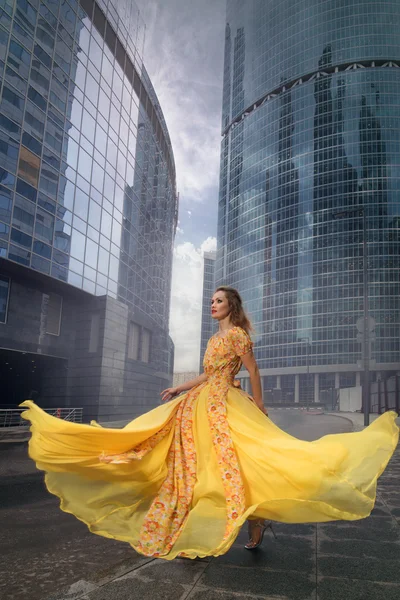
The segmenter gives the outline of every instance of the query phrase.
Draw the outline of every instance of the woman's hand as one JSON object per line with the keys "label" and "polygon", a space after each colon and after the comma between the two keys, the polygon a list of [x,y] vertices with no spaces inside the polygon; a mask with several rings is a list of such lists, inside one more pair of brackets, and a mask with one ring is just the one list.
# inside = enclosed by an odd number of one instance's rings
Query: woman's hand
{"label": "woman's hand", "polygon": [[162,402],[164,402],[168,401],[178,394],[180,392],[179,391],[178,387],[173,387],[165,389],[160,393]]}
{"label": "woman's hand", "polygon": [[268,412],[265,406],[263,405],[261,405],[261,406],[257,404],[257,406],[261,411],[262,412],[267,416],[268,416]]}

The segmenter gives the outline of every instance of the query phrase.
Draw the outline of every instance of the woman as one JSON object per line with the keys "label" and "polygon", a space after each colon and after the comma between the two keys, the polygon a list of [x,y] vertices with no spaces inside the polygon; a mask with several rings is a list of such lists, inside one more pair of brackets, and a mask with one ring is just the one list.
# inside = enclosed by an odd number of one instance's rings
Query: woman
{"label": "woman", "polygon": [[[256,547],[262,538],[265,518],[290,523],[361,519],[369,515],[374,505],[377,477],[382,473],[396,446],[399,433],[394,413],[386,413],[361,433],[330,435],[311,443],[298,440],[282,431],[267,418],[263,405],[259,374],[252,352],[252,344],[248,335],[249,324],[238,291],[220,286],[212,298],[212,317],[219,321],[219,331],[210,339],[204,359],[205,374],[183,385],[163,391],[161,399],[166,400],[179,396],[134,420],[121,431],[66,422],[47,415],[29,400],[22,404],[28,409],[22,416],[31,421],[30,455],[39,468],[46,471],[46,483],[50,492],[60,497],[62,509],[85,522],[93,533],[128,542],[141,554],[169,559],[179,556],[192,558],[223,554],[230,548],[244,522],[251,517],[249,549]],[[249,371],[254,399],[232,385],[242,362]]]}

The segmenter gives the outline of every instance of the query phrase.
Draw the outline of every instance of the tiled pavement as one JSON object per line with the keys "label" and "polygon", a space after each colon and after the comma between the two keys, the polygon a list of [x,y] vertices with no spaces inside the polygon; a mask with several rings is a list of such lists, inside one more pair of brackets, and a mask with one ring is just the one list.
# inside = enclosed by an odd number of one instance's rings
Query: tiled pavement
{"label": "tiled pavement", "polygon": [[362,521],[309,525],[274,525],[278,540],[267,534],[262,549],[249,553],[242,547],[248,536],[242,531],[235,544],[227,554],[218,558],[191,561],[180,559],[171,562],[135,557],[121,564],[111,572],[98,573],[89,581],[78,582],[63,594],[52,596],[50,600],[148,600],[270,600],[278,598],[282,600],[400,600],[400,449],[398,449],[379,483],[379,494],[376,506],[370,518]]}

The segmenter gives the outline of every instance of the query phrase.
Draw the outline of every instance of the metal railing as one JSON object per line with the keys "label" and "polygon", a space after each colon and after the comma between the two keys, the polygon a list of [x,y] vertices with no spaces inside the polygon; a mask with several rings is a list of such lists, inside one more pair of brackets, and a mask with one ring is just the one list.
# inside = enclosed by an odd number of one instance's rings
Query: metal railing
{"label": "metal railing", "polygon": [[[29,422],[21,418],[21,413],[27,409],[21,408],[16,408],[10,409],[6,409],[0,409],[0,428],[19,427],[29,427]],[[41,409],[49,415],[68,421],[81,423],[83,410],[82,408],[71,408],[69,407],[65,408],[58,407],[60,408],[53,408]]]}

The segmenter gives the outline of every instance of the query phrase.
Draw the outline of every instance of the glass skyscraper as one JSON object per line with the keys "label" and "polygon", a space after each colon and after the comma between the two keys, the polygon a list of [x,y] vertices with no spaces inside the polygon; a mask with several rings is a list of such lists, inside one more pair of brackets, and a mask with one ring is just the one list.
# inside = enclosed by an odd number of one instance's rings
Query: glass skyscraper
{"label": "glass skyscraper", "polygon": [[[284,399],[301,402],[307,397],[318,402],[325,391],[358,385],[362,379],[361,350],[356,323],[363,314],[363,287],[368,286],[369,310],[376,323],[372,348],[373,379],[387,378],[400,370],[400,3],[386,0],[380,2],[345,0],[324,2],[305,0],[228,0],[225,48],[221,163],[216,284],[228,283],[239,288],[255,325],[255,349],[265,390],[280,390]],[[363,273],[363,240],[367,241],[367,281]]]}
{"label": "glass skyscraper", "polygon": [[120,0],[0,0],[0,367],[3,403],[14,405],[34,392],[42,406],[84,406],[86,418],[116,419],[141,413],[158,402],[158,392],[172,381],[173,345],[168,333],[172,254],[177,217],[177,201],[174,159],[167,127],[154,89],[142,62],[144,27],[134,1]]}
{"label": "glass skyscraper", "polygon": [[200,354],[199,372],[203,373],[203,362],[204,356],[209,339],[213,334],[215,329],[211,315],[211,299],[215,289],[215,270],[216,252],[204,252],[204,259],[203,284],[202,306],[201,329]]}

